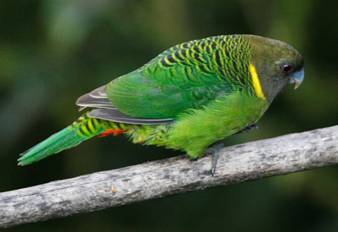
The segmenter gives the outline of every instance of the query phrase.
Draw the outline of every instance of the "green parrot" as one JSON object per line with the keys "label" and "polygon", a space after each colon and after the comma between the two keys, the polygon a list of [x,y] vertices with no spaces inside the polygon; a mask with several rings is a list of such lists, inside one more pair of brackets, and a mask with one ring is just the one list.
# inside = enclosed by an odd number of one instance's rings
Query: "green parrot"
{"label": "green parrot", "polygon": [[268,108],[278,93],[289,83],[294,83],[296,89],[302,82],[304,77],[303,58],[300,53],[287,43],[263,37],[252,35],[221,35],[183,43],[170,48],[136,70],[115,79],[106,85],[98,88],[80,97],[76,103],[82,109],[90,109],[69,126],[51,136],[22,154],[18,161],[20,165],[27,165],[75,146],[86,140],[97,136],[118,135],[123,134],[129,137],[132,142],[147,145],[154,145],[184,151],[190,159],[196,159],[205,155],[209,147],[218,141],[251,127],[257,122]]}

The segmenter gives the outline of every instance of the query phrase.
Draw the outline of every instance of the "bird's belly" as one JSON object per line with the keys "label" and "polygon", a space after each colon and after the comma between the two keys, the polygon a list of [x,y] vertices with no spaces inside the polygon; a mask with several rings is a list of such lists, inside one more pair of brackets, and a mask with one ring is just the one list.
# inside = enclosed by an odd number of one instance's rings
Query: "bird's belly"
{"label": "bird's belly", "polygon": [[186,151],[191,158],[197,158],[204,155],[204,152],[207,147],[216,142],[239,131],[252,124],[256,123],[266,110],[268,106],[267,102],[253,96],[247,96],[240,93],[236,93],[216,100],[203,109],[195,110],[181,116],[171,127],[167,132],[166,139],[162,141],[163,145],[167,147]]}

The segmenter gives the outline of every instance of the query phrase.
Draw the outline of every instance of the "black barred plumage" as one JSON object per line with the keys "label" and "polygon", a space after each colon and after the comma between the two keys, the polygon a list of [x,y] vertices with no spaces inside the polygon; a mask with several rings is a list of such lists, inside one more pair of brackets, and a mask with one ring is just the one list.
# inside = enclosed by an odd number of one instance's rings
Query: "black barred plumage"
{"label": "black barred plumage", "polygon": [[[244,40],[239,36],[233,35],[235,36],[217,36],[199,40],[195,40],[177,45],[167,50],[160,55],[159,64],[165,68],[169,68],[170,73],[174,69],[176,65],[185,67],[184,70],[186,77],[190,80],[194,80],[192,69],[197,69],[203,73],[217,77],[224,80],[237,87],[241,88],[247,84],[252,85],[248,69],[250,54],[250,50],[248,42]],[[237,52],[245,50],[249,52]]]}
{"label": "black barred plumage", "polygon": [[87,112],[76,120],[71,126],[74,131],[76,131],[77,134],[82,137],[90,137],[101,134],[102,133],[106,130],[109,129],[115,129],[126,130],[127,128],[126,124],[110,121],[103,120],[95,118],[89,116],[88,112]]}
{"label": "black barred plumage", "polygon": [[98,119],[96,119],[88,117],[88,113],[85,113],[85,114],[78,118],[71,126],[77,133],[79,136],[84,137],[89,137],[102,131],[103,129],[99,122],[98,123]]}

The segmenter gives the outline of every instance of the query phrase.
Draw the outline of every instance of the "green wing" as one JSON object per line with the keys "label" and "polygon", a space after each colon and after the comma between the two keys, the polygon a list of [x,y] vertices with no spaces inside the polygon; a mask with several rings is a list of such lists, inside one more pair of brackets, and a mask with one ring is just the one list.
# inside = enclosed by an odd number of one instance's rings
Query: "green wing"
{"label": "green wing", "polygon": [[245,89],[248,72],[249,51],[247,43],[238,36],[238,39],[225,36],[218,36],[189,42],[178,45],[167,50],[144,66],[137,70],[114,80],[108,84],[106,90],[108,98],[112,103],[116,107],[123,113],[132,117],[147,118],[174,118],[181,113],[191,109],[196,109],[201,108],[209,102],[217,97],[229,94],[234,90]]}

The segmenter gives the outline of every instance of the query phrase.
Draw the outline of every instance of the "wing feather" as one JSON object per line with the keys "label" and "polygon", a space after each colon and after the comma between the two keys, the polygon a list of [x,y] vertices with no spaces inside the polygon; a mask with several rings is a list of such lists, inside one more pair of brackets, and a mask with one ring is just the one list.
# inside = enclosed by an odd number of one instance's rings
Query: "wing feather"
{"label": "wing feather", "polygon": [[148,119],[133,117],[127,115],[119,111],[112,103],[107,97],[106,90],[106,86],[102,86],[78,98],[76,105],[80,106],[80,110],[87,108],[94,108],[89,113],[90,117],[114,122],[131,124],[140,125],[149,125],[169,123],[174,120],[169,118],[163,119]]}
{"label": "wing feather", "polygon": [[102,86],[98,88],[84,95],[83,95],[77,99],[76,104],[78,106],[80,106],[80,110],[82,110],[88,107],[91,108],[99,108],[112,109],[116,109],[116,107],[112,105],[111,101],[107,98],[106,90],[106,86]]}
{"label": "wing feather", "polygon": [[[134,123],[159,122],[166,121],[169,119],[176,119],[179,115],[192,109],[200,109],[204,107],[212,101],[221,96],[230,94],[234,91],[241,91],[245,88],[237,80],[245,79],[248,70],[240,67],[247,67],[246,62],[247,60],[238,55],[234,56],[233,54],[241,54],[244,49],[240,42],[244,42],[238,39],[230,37],[221,36],[219,37],[211,37],[206,39],[184,43],[176,46],[165,51],[142,67],[134,71],[115,79],[105,86],[102,86],[83,96],[78,99],[77,105],[84,108],[89,107],[94,109],[91,113],[92,116],[108,120]],[[244,65],[238,65],[241,61]]]}
{"label": "wing feather", "polygon": [[[211,37],[206,39],[192,41],[175,46],[165,51],[140,68],[132,72],[115,79],[107,85],[107,91],[108,97],[121,112],[134,117],[147,118],[176,118],[182,113],[190,109],[200,109],[221,95],[230,94],[234,89],[239,88],[230,77],[232,73],[225,77],[225,71],[234,66],[231,61],[233,57],[226,57],[225,53],[221,52],[226,43],[225,37]],[[229,45],[227,50],[230,55],[236,50],[236,45]],[[225,60],[229,61],[229,67],[225,67]]]}
{"label": "wing feather", "polygon": [[131,117],[120,112],[119,110],[115,109],[95,109],[89,112],[89,116],[93,118],[101,119],[109,121],[114,121],[114,122],[131,124],[144,125],[149,125],[162,124],[169,123],[173,121],[174,120],[169,118],[167,119],[147,119],[137,118]]}

